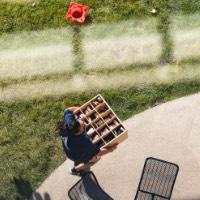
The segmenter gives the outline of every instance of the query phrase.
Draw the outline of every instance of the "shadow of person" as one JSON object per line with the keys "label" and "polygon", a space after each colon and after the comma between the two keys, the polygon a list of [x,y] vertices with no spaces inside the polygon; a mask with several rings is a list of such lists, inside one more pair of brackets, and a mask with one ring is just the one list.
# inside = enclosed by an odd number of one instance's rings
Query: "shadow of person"
{"label": "shadow of person", "polygon": [[[29,200],[27,199],[34,200],[51,200],[51,199],[48,193],[44,193],[43,197],[40,193],[36,192],[33,195],[33,190],[31,185],[30,182],[20,177],[21,178],[18,178],[14,177],[13,179],[13,183],[15,186],[17,193],[16,200]],[[5,200],[2,198],[0,198],[0,200]]]}
{"label": "shadow of person", "polygon": [[51,200],[51,199],[48,193],[45,193],[44,195],[44,199],[42,200]]}
{"label": "shadow of person", "polygon": [[13,179],[13,183],[15,187],[17,192],[17,196],[16,198],[17,200],[28,199],[31,197],[32,193],[33,192],[32,187],[29,181],[25,180],[22,178],[21,177],[19,178],[14,177]]}
{"label": "shadow of person", "polygon": [[30,200],[51,200],[51,199],[48,193],[44,193],[44,197],[41,196],[43,195],[39,194],[41,193],[35,192],[32,196]]}

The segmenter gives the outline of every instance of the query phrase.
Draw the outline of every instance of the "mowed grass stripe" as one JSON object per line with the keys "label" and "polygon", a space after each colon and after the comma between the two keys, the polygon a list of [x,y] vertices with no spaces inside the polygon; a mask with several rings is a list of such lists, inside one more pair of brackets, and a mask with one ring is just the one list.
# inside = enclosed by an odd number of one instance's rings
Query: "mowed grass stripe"
{"label": "mowed grass stripe", "polygon": [[[63,37],[57,45],[55,42],[60,40],[56,37],[45,41],[37,44],[40,46],[21,48],[15,48],[12,45],[12,49],[0,50],[0,80],[13,79],[22,79],[26,77],[39,76],[44,76],[59,73],[71,72],[73,69],[73,59],[72,46],[69,41],[63,44]],[[100,68],[104,69],[121,65],[125,66],[130,65],[146,63],[158,62],[162,47],[161,48],[160,35],[153,33],[143,33],[142,35],[126,36],[126,34],[122,35],[119,37],[104,37],[101,39],[92,40],[90,41],[84,37],[82,42],[83,44],[84,66],[86,70],[95,70]],[[200,29],[197,28],[189,30],[177,30],[172,34],[174,43],[174,56],[177,61],[191,57],[200,57]],[[60,34],[62,33],[63,29]]]}
{"label": "mowed grass stripe", "polygon": [[82,74],[76,75],[71,78],[67,78],[63,77],[56,80],[35,81],[32,83],[30,82],[7,86],[8,87],[1,88],[0,97],[0,101],[17,100],[22,100],[42,98],[46,96],[56,96],[63,95],[85,91],[94,91],[104,89],[113,89],[125,87],[140,86],[154,83],[156,84],[167,83],[185,80],[198,80],[200,77],[200,69],[199,65],[195,66],[187,65],[181,66],[169,65],[171,66],[154,67],[147,69],[137,69],[118,72],[118,71],[106,74],[100,73],[94,73]]}
{"label": "mowed grass stripe", "polygon": [[15,50],[10,50],[0,51],[0,80],[4,80],[10,78],[15,79],[25,77],[29,77],[39,75],[46,75],[56,73],[68,72],[72,71],[72,51],[69,45],[54,45],[50,46],[33,48],[22,48]]}

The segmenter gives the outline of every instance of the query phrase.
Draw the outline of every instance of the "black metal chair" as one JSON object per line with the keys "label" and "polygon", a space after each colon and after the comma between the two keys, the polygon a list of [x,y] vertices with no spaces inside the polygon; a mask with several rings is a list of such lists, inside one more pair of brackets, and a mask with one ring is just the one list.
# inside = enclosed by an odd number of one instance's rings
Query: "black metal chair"
{"label": "black metal chair", "polygon": [[145,162],[143,170],[139,184],[135,198],[135,200],[170,200],[176,179],[179,169],[178,165],[165,161],[150,157],[145,160]]}
{"label": "black metal chair", "polygon": [[87,174],[83,176],[80,180],[69,189],[68,194],[69,198],[72,200],[113,200],[100,186],[95,176],[92,172],[88,172]]}

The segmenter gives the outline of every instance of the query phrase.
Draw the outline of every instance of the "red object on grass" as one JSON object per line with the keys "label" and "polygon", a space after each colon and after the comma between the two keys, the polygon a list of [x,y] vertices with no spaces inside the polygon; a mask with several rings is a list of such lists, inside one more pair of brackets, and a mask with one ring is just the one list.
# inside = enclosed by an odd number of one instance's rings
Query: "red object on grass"
{"label": "red object on grass", "polygon": [[66,13],[66,19],[72,22],[76,22],[76,23],[80,24],[84,23],[86,16],[87,16],[89,7],[85,5],[73,2],[71,2],[68,10]]}

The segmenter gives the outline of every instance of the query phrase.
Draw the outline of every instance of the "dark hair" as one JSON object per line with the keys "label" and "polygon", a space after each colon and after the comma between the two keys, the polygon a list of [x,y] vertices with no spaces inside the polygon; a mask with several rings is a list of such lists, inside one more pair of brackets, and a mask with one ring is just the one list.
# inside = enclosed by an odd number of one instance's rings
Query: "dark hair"
{"label": "dark hair", "polygon": [[75,123],[72,127],[69,127],[64,121],[63,119],[62,121],[58,121],[57,124],[56,130],[60,131],[59,132],[59,135],[62,136],[66,136],[72,134],[76,134],[80,129],[80,124],[77,120]]}
{"label": "dark hair", "polygon": [[79,131],[80,127],[80,123],[77,121],[76,120],[74,125],[69,127],[70,126],[66,126],[66,128],[69,132],[70,131],[74,133],[77,133]]}
{"label": "dark hair", "polygon": [[58,121],[55,129],[57,131],[62,131],[64,127],[64,120],[60,121]]}

